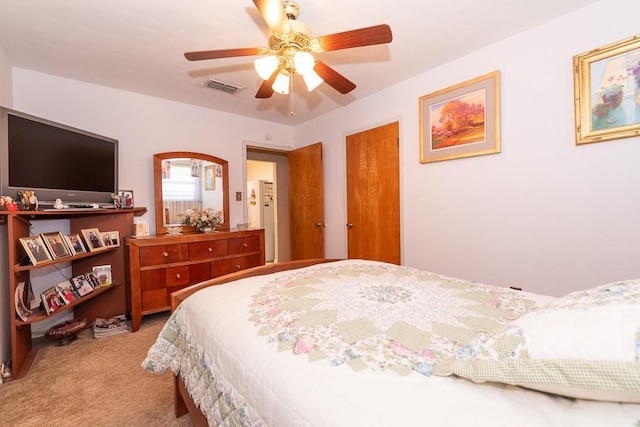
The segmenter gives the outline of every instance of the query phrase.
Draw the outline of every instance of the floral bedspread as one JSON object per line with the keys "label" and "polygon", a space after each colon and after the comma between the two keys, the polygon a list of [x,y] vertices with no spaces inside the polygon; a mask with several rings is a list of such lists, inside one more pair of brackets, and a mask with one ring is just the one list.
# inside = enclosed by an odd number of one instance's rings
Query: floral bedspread
{"label": "floral bedspread", "polygon": [[296,354],[306,354],[310,361],[328,359],[333,366],[348,365],[355,371],[366,369],[375,371],[390,370],[402,376],[416,372],[430,377],[435,363],[441,358],[454,356],[457,350],[480,332],[487,333],[527,312],[535,303],[517,291],[480,284],[395,265],[363,265],[329,266],[311,271],[299,271],[275,279],[264,285],[253,297],[249,318],[258,328],[258,335],[265,336],[279,351],[288,350]]}
{"label": "floral bedspread", "polygon": [[[244,322],[238,329],[248,333],[244,336],[230,327],[219,330],[227,334],[220,342],[226,346],[233,338],[255,346],[258,340],[263,352],[286,353],[295,358],[307,358],[310,364],[324,364],[329,369],[340,367],[357,375],[361,372],[378,373],[385,371],[402,376],[431,377],[439,360],[452,356],[478,333],[487,333],[526,313],[537,303],[525,293],[471,282],[391,264],[368,262],[337,262],[266,276],[265,280],[245,283],[218,286],[201,291],[182,303],[167,322],[142,365],[148,371],[162,373],[169,369],[181,375],[191,395],[212,425],[263,425],[262,420],[238,390],[220,358],[209,355],[214,339],[196,338],[206,327],[191,329],[186,326],[190,311],[211,313],[224,310],[227,318],[235,312],[241,314],[234,326]],[[229,302],[237,290],[242,290],[243,305]],[[205,292],[216,293],[217,298],[210,298]]]}

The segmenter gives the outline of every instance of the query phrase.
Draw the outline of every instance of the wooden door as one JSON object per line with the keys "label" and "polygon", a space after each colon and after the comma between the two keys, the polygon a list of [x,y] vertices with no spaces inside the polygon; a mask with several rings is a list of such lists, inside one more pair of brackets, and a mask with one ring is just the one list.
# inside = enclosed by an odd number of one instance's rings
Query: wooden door
{"label": "wooden door", "polygon": [[324,212],[323,187],[322,143],[317,143],[292,151],[288,153],[289,163],[289,188],[291,260],[324,258]]}
{"label": "wooden door", "polygon": [[397,122],[349,136],[346,141],[347,175],[347,214],[348,258],[357,258],[382,261],[398,264],[401,262],[400,246],[400,208],[399,185],[399,126]]}

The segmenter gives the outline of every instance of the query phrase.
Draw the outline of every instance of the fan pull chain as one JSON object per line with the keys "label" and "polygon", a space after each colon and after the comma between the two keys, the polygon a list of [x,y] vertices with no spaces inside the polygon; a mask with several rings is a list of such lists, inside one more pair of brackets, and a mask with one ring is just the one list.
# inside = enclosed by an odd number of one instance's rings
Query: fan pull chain
{"label": "fan pull chain", "polygon": [[293,90],[293,81],[294,73],[291,73],[289,81],[289,86],[290,84],[289,91],[289,113],[291,117],[295,116],[295,113],[293,109],[293,95],[294,97]]}

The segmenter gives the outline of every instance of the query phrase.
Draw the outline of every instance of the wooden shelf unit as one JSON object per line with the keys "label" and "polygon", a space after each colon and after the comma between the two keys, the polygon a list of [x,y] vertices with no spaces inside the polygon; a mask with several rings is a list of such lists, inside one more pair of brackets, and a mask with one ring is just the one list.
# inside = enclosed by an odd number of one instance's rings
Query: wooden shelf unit
{"label": "wooden shelf unit", "polygon": [[[108,209],[45,211],[0,211],[0,225],[7,225],[9,280],[9,302],[12,365],[14,380],[26,376],[37,352],[37,348],[32,345],[32,324],[74,309],[74,318],[85,318],[90,323],[97,317],[109,317],[130,312],[130,305],[127,278],[125,238],[134,234],[134,217],[146,213],[146,207],[120,210]],[[62,263],[70,263],[73,275],[89,272],[94,265],[110,264],[112,268],[112,282],[120,284],[95,290],[91,293],[67,306],[63,307],[50,316],[36,311],[26,323],[17,317],[15,309],[15,292],[17,284],[21,282],[29,283],[31,271],[38,269],[47,269]],[[21,265],[25,253],[19,239],[31,235],[30,228],[33,221],[68,220],[71,233],[79,233],[81,229],[97,228],[101,231],[119,231],[121,238],[121,246],[77,255],[36,265]]]}

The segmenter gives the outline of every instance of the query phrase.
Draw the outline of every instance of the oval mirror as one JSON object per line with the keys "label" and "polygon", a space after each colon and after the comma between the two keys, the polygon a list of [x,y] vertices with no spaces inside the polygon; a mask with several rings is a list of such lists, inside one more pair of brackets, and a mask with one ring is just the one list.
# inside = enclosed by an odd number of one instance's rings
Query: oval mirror
{"label": "oval mirror", "polygon": [[179,217],[188,209],[199,210],[207,208],[212,208],[223,212],[223,222],[218,228],[229,229],[228,168],[228,162],[217,157],[201,153],[187,152],[165,152],[154,154],[154,173],[156,234],[166,233],[168,225],[179,225]]}

